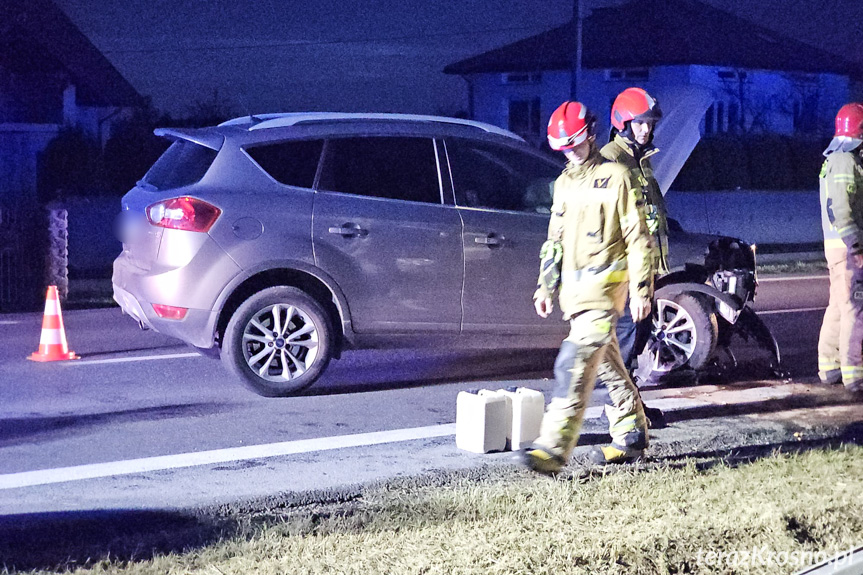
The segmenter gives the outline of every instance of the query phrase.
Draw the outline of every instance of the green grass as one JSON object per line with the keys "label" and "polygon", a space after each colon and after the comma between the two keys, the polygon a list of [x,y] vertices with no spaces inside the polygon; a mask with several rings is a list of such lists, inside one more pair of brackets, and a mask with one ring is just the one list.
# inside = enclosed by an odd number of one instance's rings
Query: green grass
{"label": "green grass", "polygon": [[766,275],[781,274],[796,274],[827,273],[827,266],[826,261],[820,260],[814,261],[799,261],[769,264],[757,264],[757,273]]}
{"label": "green grass", "polygon": [[[135,540],[141,560],[129,559],[129,541],[115,545],[113,558],[89,557],[90,564],[74,573],[163,574],[337,573],[350,574],[490,574],[793,573],[818,553],[831,556],[863,543],[863,447],[850,446],[791,454],[779,454],[736,467],[721,464],[702,471],[692,462],[643,470],[551,479],[510,468],[453,476],[444,481],[403,481],[366,490],[359,497],[336,503],[282,506],[230,516],[231,528],[222,527],[222,536],[184,551],[163,554],[147,552],[150,541]],[[742,554],[754,550],[759,554],[753,562]],[[771,558],[789,564],[761,564]]]}

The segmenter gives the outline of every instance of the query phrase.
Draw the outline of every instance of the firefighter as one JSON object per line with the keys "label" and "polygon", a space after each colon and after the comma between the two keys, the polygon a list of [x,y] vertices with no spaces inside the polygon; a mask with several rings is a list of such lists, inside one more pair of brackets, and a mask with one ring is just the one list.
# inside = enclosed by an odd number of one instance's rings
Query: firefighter
{"label": "firefighter", "polygon": [[819,366],[819,377],[823,383],[843,383],[848,391],[863,393],[863,163],[861,159],[863,139],[863,103],[852,103],[841,107],[836,117],[834,137],[824,153],[826,158],[820,173],[820,195],[825,254],[829,269],[830,287],[829,304],[824,316],[818,344]]}
{"label": "firefighter", "polygon": [[553,309],[553,296],[557,297],[565,319],[570,320],[570,334],[562,344],[554,366],[556,385],[542,422],[540,436],[522,455],[526,466],[543,473],[555,473],[564,465],[577,442],[584,416],[597,376],[607,387],[615,408],[609,422],[612,441],[610,445],[594,448],[590,459],[601,464],[631,461],[641,456],[648,443],[647,423],[640,398],[621,357],[615,332],[615,325],[629,294],[632,317],[638,322],[649,315],[652,287],[652,267],[650,259],[650,240],[639,198],[639,189],[624,166],[603,160],[595,143],[595,119],[580,102],[565,102],[551,116],[548,126],[548,140],[552,149],[563,152],[569,162],[554,184],[553,202],[547,240],[542,246],[539,283],[534,299],[536,313],[547,318]]}
{"label": "firefighter", "polygon": [[[656,100],[641,88],[631,87],[618,94],[612,106],[610,119],[612,126],[611,139],[601,150],[602,156],[608,160],[622,164],[630,171],[633,180],[637,182],[643,195],[646,223],[653,240],[653,252],[652,257],[654,275],[667,273],[668,232],[666,204],[653,171],[650,158],[659,151],[652,143],[655,125],[663,115]],[[617,325],[617,337],[624,362],[632,376],[637,368],[637,359],[643,350],[650,334],[651,322],[649,318],[637,323],[633,321],[626,305]],[[645,407],[648,419],[653,427],[664,427],[664,417],[659,409]]]}

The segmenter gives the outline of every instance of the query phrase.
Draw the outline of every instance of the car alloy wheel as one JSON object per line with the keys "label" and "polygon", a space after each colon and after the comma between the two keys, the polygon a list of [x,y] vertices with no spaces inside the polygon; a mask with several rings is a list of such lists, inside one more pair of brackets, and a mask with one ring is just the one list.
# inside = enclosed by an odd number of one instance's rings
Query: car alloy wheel
{"label": "car alloy wheel", "polygon": [[269,381],[291,380],[304,374],[316,360],[318,352],[318,331],[309,315],[295,306],[277,303],[262,309],[246,324],[243,334],[243,351],[248,367],[261,377]]}
{"label": "car alloy wheel", "polygon": [[256,393],[269,397],[290,395],[311,385],[319,376],[329,362],[331,332],[329,318],[317,301],[301,290],[292,287],[278,286],[258,292],[243,303],[233,315],[226,330],[222,356],[227,365]]}
{"label": "car alloy wheel", "polygon": [[652,331],[640,364],[646,363],[651,378],[660,377],[680,368],[687,367],[697,370],[703,368],[713,355],[718,337],[718,324],[714,313],[696,297],[683,293],[672,300],[659,298],[655,302],[656,312],[653,316]]}

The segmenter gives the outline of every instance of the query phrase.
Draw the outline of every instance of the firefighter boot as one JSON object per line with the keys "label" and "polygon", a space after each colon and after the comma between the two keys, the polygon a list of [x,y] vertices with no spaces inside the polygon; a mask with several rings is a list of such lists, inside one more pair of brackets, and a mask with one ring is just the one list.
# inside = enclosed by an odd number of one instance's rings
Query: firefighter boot
{"label": "firefighter boot", "polygon": [[552,475],[558,473],[564,465],[563,459],[540,446],[533,445],[521,451],[521,459],[526,466],[533,471],[547,475]]}
{"label": "firefighter boot", "polygon": [[589,455],[591,461],[598,465],[626,463],[636,461],[642,457],[647,445],[646,436],[642,430],[637,430],[627,434],[623,445],[614,442],[605,446],[597,446],[592,449]]}

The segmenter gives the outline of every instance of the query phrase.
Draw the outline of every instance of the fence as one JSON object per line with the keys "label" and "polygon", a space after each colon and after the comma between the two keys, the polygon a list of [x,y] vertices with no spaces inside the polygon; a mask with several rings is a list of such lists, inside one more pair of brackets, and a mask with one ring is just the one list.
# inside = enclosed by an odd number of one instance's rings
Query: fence
{"label": "fence", "polygon": [[44,304],[44,272],[45,236],[44,213],[38,210],[18,207],[13,208],[7,205],[0,205],[0,312],[22,311],[36,309],[41,299]]}

